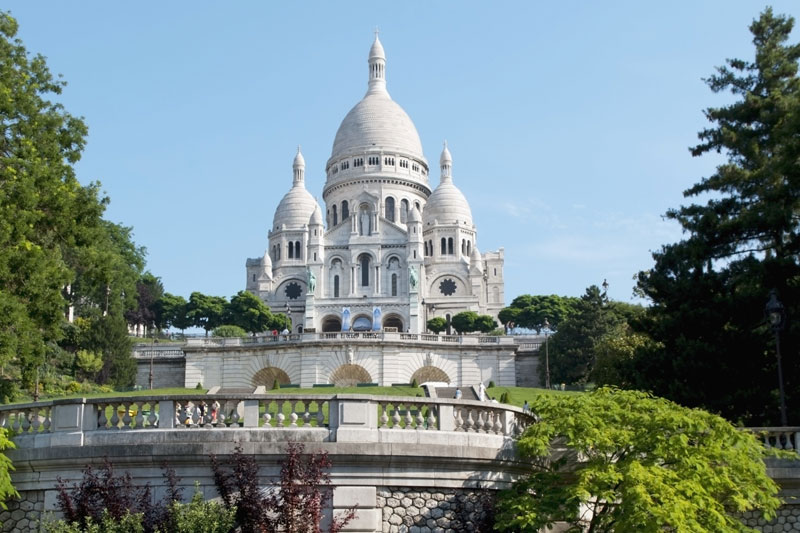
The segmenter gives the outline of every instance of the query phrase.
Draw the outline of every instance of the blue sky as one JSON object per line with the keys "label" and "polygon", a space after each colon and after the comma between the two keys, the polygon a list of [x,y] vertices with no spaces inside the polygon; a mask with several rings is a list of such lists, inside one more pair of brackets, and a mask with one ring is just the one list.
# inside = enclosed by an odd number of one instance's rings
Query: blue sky
{"label": "blue sky", "polygon": [[[702,109],[729,101],[729,96],[713,94],[702,81],[729,57],[752,58],[753,49],[748,27],[767,3],[753,1],[599,2],[127,2],[47,2],[10,0],[3,4],[20,22],[19,37],[69,83],[60,99],[70,113],[84,117],[89,127],[88,146],[77,169],[82,182],[100,180],[111,201],[106,217],[134,228],[135,242],[148,248],[148,268],[163,280],[167,291],[187,297],[193,290],[229,297],[245,287],[245,258],[263,255],[275,207],[291,185],[293,154],[300,143],[307,163],[306,187],[321,200],[325,166],[339,122],[366,92],[367,54],[377,25],[386,51],[388,91],[416,123],[431,170],[432,184],[438,184],[438,160],[444,138],[452,151],[454,181],[471,203],[481,252],[505,247],[506,302],[523,293],[581,295],[587,286],[608,279],[611,298],[631,301],[634,273],[652,266],[651,251],[681,238],[680,227],[661,218],[666,209],[683,204],[682,191],[713,171],[719,157],[691,158],[688,149],[706,124]],[[770,2],[777,13],[800,15],[800,4],[795,0]]]}

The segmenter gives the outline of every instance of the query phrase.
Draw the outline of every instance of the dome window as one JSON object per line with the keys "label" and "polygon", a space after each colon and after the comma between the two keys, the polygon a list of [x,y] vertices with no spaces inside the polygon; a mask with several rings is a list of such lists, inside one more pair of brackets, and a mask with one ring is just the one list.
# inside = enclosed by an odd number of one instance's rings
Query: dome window
{"label": "dome window", "polygon": [[345,161],[340,164],[340,168],[341,170],[345,170],[349,169],[349,161]]}
{"label": "dome window", "polygon": [[338,223],[337,206],[334,204],[332,207],[333,226],[336,226]]}
{"label": "dome window", "polygon": [[298,259],[302,259],[300,241],[296,241],[295,244],[295,258]]}
{"label": "dome window", "polygon": [[341,207],[341,216],[343,221],[349,217],[349,205],[347,201],[346,200],[342,202]]}
{"label": "dome window", "polygon": [[446,255],[447,253],[447,242],[446,238],[442,237],[441,240],[441,255]]}
{"label": "dome window", "polygon": [[399,166],[402,168],[409,168],[409,165],[407,160],[401,159],[399,162]]}
{"label": "dome window", "polygon": [[353,160],[353,166],[354,168],[361,167],[364,165],[364,159],[362,158],[357,158]]}
{"label": "dome window", "polygon": [[415,163],[413,163],[412,166],[412,171],[415,172],[419,172],[419,165]]}
{"label": "dome window", "polygon": [[384,160],[384,165],[387,166],[393,166],[395,165],[395,161],[394,157],[385,157]]}
{"label": "dome window", "polygon": [[368,164],[374,166],[378,165],[380,161],[380,158],[377,156],[370,156],[368,159]]}

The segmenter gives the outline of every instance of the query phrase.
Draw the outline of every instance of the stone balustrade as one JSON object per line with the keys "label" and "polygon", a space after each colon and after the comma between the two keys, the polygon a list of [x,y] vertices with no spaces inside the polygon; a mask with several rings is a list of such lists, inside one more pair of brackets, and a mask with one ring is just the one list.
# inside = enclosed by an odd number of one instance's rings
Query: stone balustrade
{"label": "stone balustrade", "polygon": [[248,428],[265,430],[296,429],[324,429],[329,433],[324,440],[334,442],[349,434],[356,435],[368,442],[391,441],[391,432],[454,432],[491,435],[509,438],[517,437],[534,419],[517,408],[500,404],[473,401],[410,397],[385,397],[362,395],[227,394],[222,395],[187,394],[186,395],[146,396],[89,399],[81,398],[5,406],[0,406],[0,427],[9,428],[17,435],[21,446],[32,445],[36,447],[74,445],[86,442],[86,434],[107,431],[147,431]]}
{"label": "stone balustrade", "polygon": [[791,450],[800,453],[800,427],[754,427],[746,429],[755,433],[762,438],[764,445],[768,448],[775,448],[785,450]]}

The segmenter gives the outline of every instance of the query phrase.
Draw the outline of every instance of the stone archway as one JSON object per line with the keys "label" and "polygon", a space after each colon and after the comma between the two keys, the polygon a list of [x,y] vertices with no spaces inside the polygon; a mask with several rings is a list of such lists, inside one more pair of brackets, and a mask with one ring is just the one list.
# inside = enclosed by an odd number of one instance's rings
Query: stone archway
{"label": "stone archway", "polygon": [[386,316],[383,322],[383,328],[397,328],[397,332],[403,332],[405,331],[402,319],[401,317],[395,314],[391,314]]}
{"label": "stone archway", "polygon": [[449,383],[452,381],[445,372],[437,367],[431,366],[425,366],[418,369],[412,376],[411,381],[415,381],[419,384],[430,382],[442,382]]}
{"label": "stone archway", "polygon": [[254,374],[251,382],[254,387],[265,386],[267,390],[271,390],[273,387],[276,379],[280,385],[288,384],[291,382],[287,373],[281,369],[276,367],[265,367]]}
{"label": "stone archway", "polygon": [[336,369],[331,375],[329,381],[333,384],[339,387],[350,387],[355,386],[359,383],[371,383],[372,379],[369,373],[364,368],[359,365],[353,364],[344,364]]}
{"label": "stone archway", "polygon": [[331,315],[324,318],[322,322],[322,332],[340,332],[342,329],[342,323],[340,318],[336,316]]}

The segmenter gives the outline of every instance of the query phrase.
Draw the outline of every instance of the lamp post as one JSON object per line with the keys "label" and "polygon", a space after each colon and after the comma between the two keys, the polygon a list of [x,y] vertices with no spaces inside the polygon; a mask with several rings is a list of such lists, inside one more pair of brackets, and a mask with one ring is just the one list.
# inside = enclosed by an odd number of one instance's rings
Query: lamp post
{"label": "lamp post", "polygon": [[785,311],[782,303],[778,299],[776,290],[772,288],[765,309],[766,316],[775,336],[778,374],[780,403],[781,425],[784,427],[788,426],[786,410],[784,387],[782,368],[780,342],[780,332],[785,326]]}
{"label": "lamp post", "polygon": [[551,388],[550,376],[549,361],[549,355],[548,340],[550,328],[550,324],[547,318],[545,318],[543,326],[545,330],[545,350],[546,354],[545,367],[545,385],[548,390]]}
{"label": "lamp post", "polygon": [[153,390],[154,380],[154,354],[155,350],[151,347],[150,365],[149,370],[149,390]]}
{"label": "lamp post", "polygon": [[286,315],[289,321],[289,328],[287,328],[291,333],[292,328],[291,309],[291,308],[288,302],[286,302],[285,311],[286,309]]}

